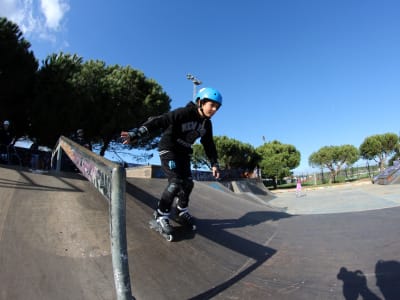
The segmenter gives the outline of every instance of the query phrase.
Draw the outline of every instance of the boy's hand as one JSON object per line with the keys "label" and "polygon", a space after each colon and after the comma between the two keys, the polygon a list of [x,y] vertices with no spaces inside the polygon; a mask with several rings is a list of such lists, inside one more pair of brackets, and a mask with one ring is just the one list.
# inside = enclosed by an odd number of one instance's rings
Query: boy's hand
{"label": "boy's hand", "polygon": [[213,168],[212,166],[212,172],[213,176],[217,179],[220,177],[220,173],[218,167],[214,166]]}
{"label": "boy's hand", "polygon": [[143,126],[139,128],[135,128],[129,131],[122,131],[120,135],[121,139],[123,140],[123,144],[132,144],[136,143],[139,139],[140,138],[146,135],[147,135],[148,132],[146,127]]}
{"label": "boy's hand", "polygon": [[120,137],[122,141],[123,144],[129,144],[131,142],[131,138],[128,132],[126,131],[122,131],[120,135]]}

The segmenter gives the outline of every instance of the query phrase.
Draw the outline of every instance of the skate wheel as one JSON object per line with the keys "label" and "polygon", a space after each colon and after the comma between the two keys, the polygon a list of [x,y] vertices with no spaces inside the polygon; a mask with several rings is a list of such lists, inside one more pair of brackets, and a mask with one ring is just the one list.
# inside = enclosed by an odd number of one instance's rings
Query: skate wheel
{"label": "skate wheel", "polygon": [[192,225],[192,230],[194,231],[198,230],[197,229],[196,225]]}
{"label": "skate wheel", "polygon": [[171,234],[166,236],[167,241],[172,242],[173,241],[173,237]]}

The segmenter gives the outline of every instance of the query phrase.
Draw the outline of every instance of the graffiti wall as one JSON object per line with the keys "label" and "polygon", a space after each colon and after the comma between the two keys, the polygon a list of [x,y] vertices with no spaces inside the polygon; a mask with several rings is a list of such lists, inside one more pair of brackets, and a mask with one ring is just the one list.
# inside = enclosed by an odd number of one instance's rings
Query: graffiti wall
{"label": "graffiti wall", "polygon": [[81,146],[65,138],[61,139],[59,143],[63,150],[86,179],[92,183],[100,193],[104,196],[110,201],[112,192],[112,171],[115,166],[112,162],[108,162],[103,158]]}

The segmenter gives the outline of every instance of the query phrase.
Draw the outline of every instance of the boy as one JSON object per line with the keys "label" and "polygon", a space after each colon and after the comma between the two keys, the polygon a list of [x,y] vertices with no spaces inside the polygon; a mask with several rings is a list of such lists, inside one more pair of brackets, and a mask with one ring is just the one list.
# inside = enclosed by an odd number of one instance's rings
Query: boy
{"label": "boy", "polygon": [[211,163],[213,176],[219,178],[218,161],[218,157],[212,133],[212,128],[211,117],[215,114],[222,104],[222,96],[218,91],[212,88],[201,88],[197,94],[195,102],[197,103],[189,102],[186,107],[179,108],[159,116],[151,118],[143,124],[140,128],[136,128],[130,131],[122,131],[121,136],[124,144],[135,143],[138,139],[159,128],[163,128],[163,134],[158,146],[159,153],[161,162],[161,166],[168,179],[168,185],[163,192],[154,215],[159,225],[166,234],[171,234],[173,230],[169,222],[170,211],[175,197],[178,198],[176,215],[177,221],[195,229],[195,222],[188,210],[189,197],[194,185],[192,178],[190,163],[190,158],[193,151],[192,146],[197,138],[201,138],[201,142],[208,157]]}

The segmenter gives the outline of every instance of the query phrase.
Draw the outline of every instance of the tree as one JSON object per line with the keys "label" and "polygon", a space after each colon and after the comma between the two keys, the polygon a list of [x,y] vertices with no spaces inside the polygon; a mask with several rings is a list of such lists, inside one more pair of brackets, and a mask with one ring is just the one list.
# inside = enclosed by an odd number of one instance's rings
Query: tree
{"label": "tree", "polygon": [[51,146],[55,144],[60,135],[64,135],[68,136],[73,132],[80,127],[79,124],[82,120],[81,109],[81,100],[72,80],[75,74],[81,71],[83,58],[75,55],[61,53],[59,54],[52,54],[45,59],[42,66],[38,72],[35,99],[33,103],[31,119],[32,119],[32,130],[41,143]]}
{"label": "tree", "polygon": [[[105,63],[100,61],[89,61],[84,63],[80,72],[75,76],[74,81],[80,94],[82,104],[82,113],[86,115],[84,125],[88,128],[89,136],[95,139],[100,139],[104,142],[100,154],[103,156],[110,142],[116,138],[121,130],[136,127],[149,117],[161,114],[167,112],[170,108],[170,98],[154,80],[146,78],[143,73],[128,66],[122,67],[117,65],[109,66],[105,66]],[[153,139],[148,139],[142,146],[153,148],[156,144]]]}
{"label": "tree", "polygon": [[291,170],[299,166],[301,157],[300,152],[293,145],[287,144],[283,144],[277,140],[270,142],[266,143],[257,148],[256,150],[259,154],[261,158],[260,166],[263,176],[274,179],[275,187],[278,179],[282,179],[287,176],[291,176]]}
{"label": "tree", "polygon": [[[214,139],[216,146],[220,164],[221,168],[226,169],[231,169],[252,170],[256,167],[258,163],[260,158],[258,154],[253,147],[249,144],[243,143],[237,140],[229,138],[226,136],[215,136]],[[207,157],[201,144],[195,144],[193,147],[194,153],[193,151],[192,161],[193,165],[197,168],[204,166],[211,168],[210,162]]]}
{"label": "tree", "polygon": [[363,159],[371,160],[375,160],[379,165],[380,171],[384,170],[387,158],[391,155],[398,151],[399,147],[399,137],[394,133],[387,133],[383,134],[379,134],[370,136],[366,138],[360,146],[359,151],[360,149],[360,154]]}
{"label": "tree", "polygon": [[345,164],[347,165],[351,165],[356,162],[359,158],[359,152],[357,148],[351,145],[343,145],[339,146],[326,146],[321,148],[316,152],[312,153],[309,158],[309,164],[313,167],[328,168],[331,172],[329,180],[329,183],[332,183],[332,179],[335,183],[337,175]]}
{"label": "tree", "polygon": [[[107,66],[104,62],[91,60],[84,63],[81,56],[59,53],[47,57],[38,73],[37,97],[33,116],[35,132],[42,143],[53,145],[60,135],[69,135],[79,128],[85,129],[86,137],[93,141],[100,141],[103,145],[99,154],[104,155],[110,142],[119,137],[120,130],[135,127],[150,116],[160,114],[170,110],[170,98],[154,80],[146,78],[143,73],[130,67],[112,66]],[[154,145],[151,141],[147,144]]]}
{"label": "tree", "polygon": [[38,63],[34,56],[33,52],[29,50],[31,46],[29,42],[23,38],[23,35],[18,26],[5,18],[0,18],[0,97],[2,104],[2,109],[0,112],[0,120],[9,119],[15,124],[15,130],[17,134],[22,134],[29,124],[29,116],[35,80],[35,74],[38,68]]}

